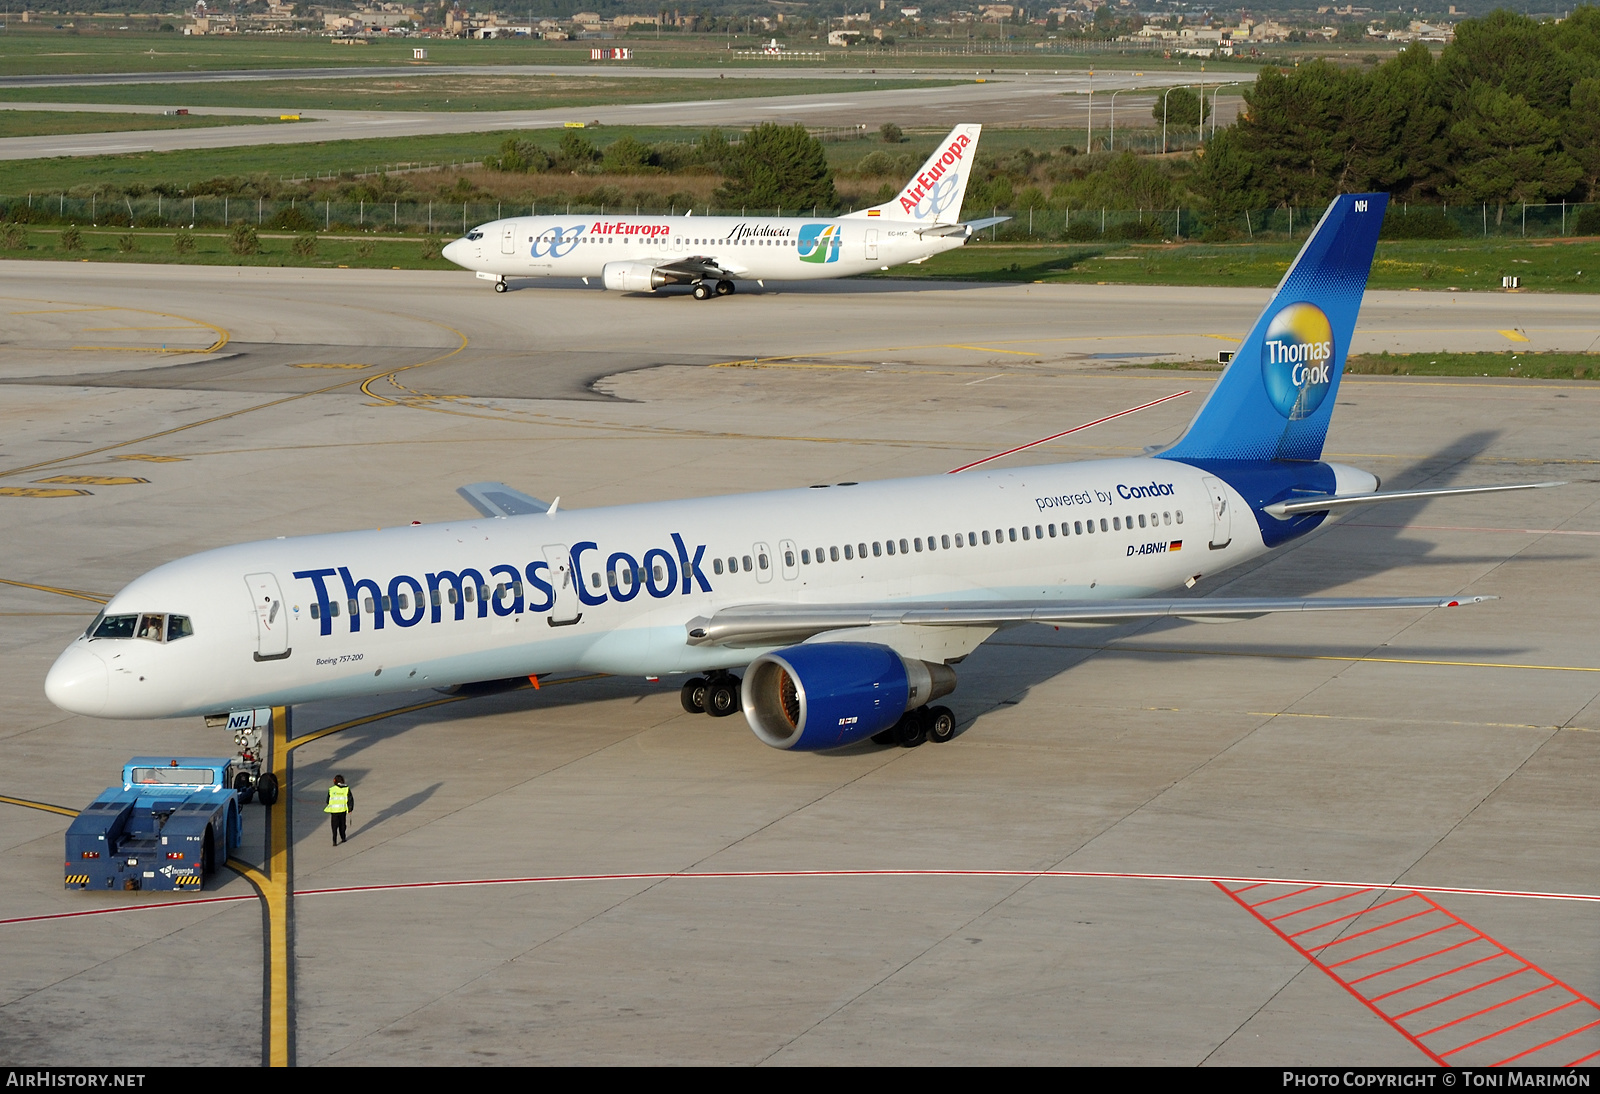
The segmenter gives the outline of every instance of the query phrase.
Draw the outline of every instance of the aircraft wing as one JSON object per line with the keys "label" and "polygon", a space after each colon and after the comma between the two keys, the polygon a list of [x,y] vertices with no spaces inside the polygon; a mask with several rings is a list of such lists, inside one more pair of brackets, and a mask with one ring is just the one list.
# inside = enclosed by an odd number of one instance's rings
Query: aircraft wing
{"label": "aircraft wing", "polygon": [[746,268],[735,264],[725,263],[709,256],[689,256],[684,258],[656,264],[655,269],[674,276],[714,279],[726,279],[742,274]]}
{"label": "aircraft wing", "polygon": [[799,642],[823,632],[888,625],[981,627],[997,627],[1027,623],[1063,625],[1106,625],[1163,617],[1215,622],[1255,618],[1269,613],[1390,609],[1426,610],[1480,603],[1497,598],[1489,596],[1455,597],[1257,598],[1134,599],[1089,601],[1031,601],[840,605],[755,605],[726,608],[708,617],[696,617],[686,624],[688,645],[746,647]]}
{"label": "aircraft wing", "polygon": [[481,482],[459,487],[456,492],[485,517],[503,517],[530,514],[542,514],[549,511],[550,504],[525,494],[501,482]]}

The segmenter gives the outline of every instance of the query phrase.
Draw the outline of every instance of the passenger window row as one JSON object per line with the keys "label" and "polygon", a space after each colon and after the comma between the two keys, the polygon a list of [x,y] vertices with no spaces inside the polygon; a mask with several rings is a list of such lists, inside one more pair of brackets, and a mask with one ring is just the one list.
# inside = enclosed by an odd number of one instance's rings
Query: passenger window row
{"label": "passenger window row", "polygon": [[[859,558],[891,556],[1014,542],[1027,541],[1129,529],[1151,527],[1184,523],[1182,510],[1168,512],[1098,518],[1098,529],[1095,519],[1067,523],[1027,526],[949,534],[887,540],[818,548],[800,550],[800,564],[806,565],[853,560]],[[793,552],[786,552],[785,565],[793,567],[795,563]],[[717,573],[721,572],[719,559]]]}

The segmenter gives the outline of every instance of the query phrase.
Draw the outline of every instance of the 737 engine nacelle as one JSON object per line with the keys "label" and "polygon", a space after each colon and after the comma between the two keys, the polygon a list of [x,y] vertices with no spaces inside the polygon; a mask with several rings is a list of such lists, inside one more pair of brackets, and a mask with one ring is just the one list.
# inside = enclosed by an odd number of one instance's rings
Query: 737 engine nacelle
{"label": "737 engine nacelle", "polygon": [[659,287],[674,282],[674,278],[662,272],[648,261],[608,262],[602,269],[603,286],[609,290],[636,292],[652,292]]}
{"label": "737 engine nacelle", "polygon": [[747,668],[741,690],[744,713],[759,740],[777,749],[811,751],[844,747],[890,728],[907,712],[955,689],[956,674],[945,665],[905,658],[885,646],[864,643],[818,642],[787,648],[759,656]]}

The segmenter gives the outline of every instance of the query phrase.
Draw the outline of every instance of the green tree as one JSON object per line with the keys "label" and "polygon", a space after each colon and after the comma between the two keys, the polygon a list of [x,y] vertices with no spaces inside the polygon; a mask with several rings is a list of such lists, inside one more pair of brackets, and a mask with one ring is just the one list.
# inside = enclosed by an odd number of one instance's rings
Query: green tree
{"label": "green tree", "polygon": [[1441,53],[1439,67],[1459,119],[1475,84],[1481,83],[1519,97],[1540,112],[1552,117],[1567,107],[1571,87],[1583,73],[1581,63],[1576,57],[1557,48],[1553,34],[1531,18],[1501,8],[1480,19],[1465,20],[1458,24],[1453,42]]}
{"label": "green tree", "polygon": [[556,166],[563,170],[576,171],[600,161],[601,154],[580,130],[564,130],[558,146],[556,158]]}
{"label": "green tree", "polygon": [[650,147],[631,135],[625,135],[607,147],[601,161],[601,170],[610,174],[638,174],[653,166],[655,157]]}
{"label": "green tree", "polygon": [[1194,127],[1210,117],[1212,105],[1208,97],[1203,103],[1198,95],[1188,87],[1176,87],[1156,98],[1152,110],[1152,117],[1159,122],[1164,120],[1169,127]]}
{"label": "green tree", "polygon": [[1191,186],[1218,219],[1236,218],[1250,208],[1258,208],[1271,204],[1265,197],[1256,179],[1256,160],[1246,148],[1244,134],[1231,128],[1219,132],[1199,154]]}
{"label": "green tree", "polygon": [[1524,97],[1481,82],[1469,90],[1460,119],[1451,127],[1450,136],[1461,157],[1454,184],[1445,191],[1453,200],[1496,203],[1498,225],[1507,202],[1535,202],[1570,191],[1583,173],[1577,161],[1557,147],[1558,124],[1532,107]]}
{"label": "green tree", "polygon": [[1594,201],[1600,189],[1600,78],[1591,77],[1578,81],[1571,91],[1571,108],[1563,117],[1561,137],[1563,148],[1579,166],[1581,171],[1580,179],[1585,189],[1585,200]]}
{"label": "green tree", "polygon": [[768,122],[751,129],[737,147],[731,147],[724,167],[726,178],[714,197],[717,203],[726,206],[761,208],[833,208],[838,202],[832,174],[821,142],[810,136],[803,125],[784,126]]}

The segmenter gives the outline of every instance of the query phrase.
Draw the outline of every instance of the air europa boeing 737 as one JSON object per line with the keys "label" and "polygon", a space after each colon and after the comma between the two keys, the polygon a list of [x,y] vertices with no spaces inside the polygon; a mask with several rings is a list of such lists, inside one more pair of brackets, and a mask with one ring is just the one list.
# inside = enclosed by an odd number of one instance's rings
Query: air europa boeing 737
{"label": "air europa boeing 737", "polygon": [[1293,542],[1348,505],[1527,487],[1521,485],[1380,493],[1374,475],[1320,458],[1387,199],[1376,193],[1335,199],[1186,432],[1153,456],[576,510],[543,503],[498,482],[460,488],[480,516],[439,524],[271,540],[209,551],[164,565],[129,583],[55,663],[44,685],[51,701],[69,711],[114,719],[223,714],[264,707],[584,670],[652,677],[682,674],[684,707],[718,716],[742,709],[759,740],[783,750],[830,750],[877,734],[907,744],[949,739],[956,725],[950,710],[928,704],[956,687],[955,666],[998,629],[1025,624],[1104,624],[1159,617],[1229,621],[1271,613],[1383,608],[1422,611],[1487,599],[1464,596],[1314,599],[1157,597]]}
{"label": "air europa boeing 737", "polygon": [[607,289],[650,293],[666,285],[692,285],[697,300],[734,293],[736,281],[833,279],[920,261],[963,244],[975,232],[1010,218],[998,216],[960,223],[959,217],[981,129],[979,125],[956,126],[893,201],[835,218],[793,217],[532,216],[503,219],[479,226],[443,248],[442,256],[507,291],[507,277],[598,277]]}

